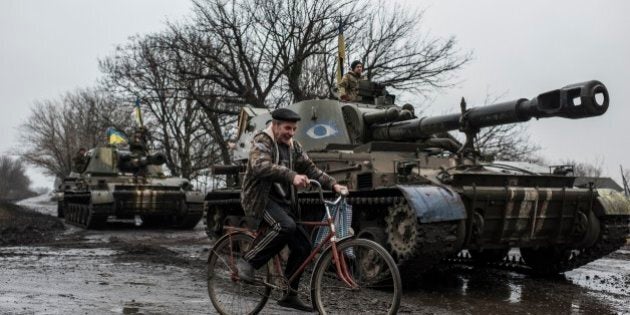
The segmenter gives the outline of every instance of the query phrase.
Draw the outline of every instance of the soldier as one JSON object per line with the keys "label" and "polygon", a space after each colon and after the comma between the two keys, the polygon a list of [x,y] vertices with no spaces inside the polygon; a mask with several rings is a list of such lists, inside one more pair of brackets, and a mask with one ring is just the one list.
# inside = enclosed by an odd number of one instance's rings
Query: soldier
{"label": "soldier", "polygon": [[137,155],[141,155],[148,154],[148,149],[147,145],[149,142],[150,135],[147,129],[143,126],[139,127],[136,127],[133,132],[133,135],[129,143],[130,151]]}
{"label": "soldier", "polygon": [[339,87],[344,88],[345,94],[341,94],[341,100],[346,101],[360,101],[360,97],[358,94],[359,85],[359,81],[364,79],[362,76],[363,68],[363,64],[360,60],[356,60],[351,63],[351,71],[345,74],[340,83],[339,82]]}
{"label": "soldier", "polygon": [[72,171],[78,173],[80,173],[84,171],[87,166],[88,159],[85,154],[86,154],[87,150],[85,148],[81,147],[78,151],[77,153],[72,160],[73,164]]}
{"label": "soldier", "polygon": [[[272,124],[253,138],[241,195],[241,203],[246,214],[262,219],[261,226],[267,228],[265,232],[257,237],[251,250],[238,263],[239,274],[244,281],[253,280],[254,270],[266,265],[269,260],[280,252],[284,246],[288,245],[290,252],[284,275],[290,276],[298,269],[300,264],[307,258],[311,250],[308,234],[303,227],[295,224],[296,215],[292,209],[296,208],[296,188],[306,187],[309,182],[309,177],[318,180],[324,187],[331,188],[338,192],[347,191],[347,187],[337,184],[334,179],[316,167],[304,151],[299,143],[293,139],[300,116],[291,110],[284,108],[272,111]],[[277,304],[305,311],[312,311],[311,307],[299,299],[297,292],[300,276],[290,284],[292,289]]]}

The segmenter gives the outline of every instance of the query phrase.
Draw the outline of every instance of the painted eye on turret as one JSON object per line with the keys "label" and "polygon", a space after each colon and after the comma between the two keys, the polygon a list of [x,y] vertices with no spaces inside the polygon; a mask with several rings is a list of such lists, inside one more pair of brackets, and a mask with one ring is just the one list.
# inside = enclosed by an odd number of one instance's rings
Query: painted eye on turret
{"label": "painted eye on turret", "polygon": [[316,139],[321,139],[327,137],[329,137],[335,135],[339,132],[335,127],[327,124],[325,124],[319,123],[321,124],[316,124],[307,130],[306,133],[309,137]]}

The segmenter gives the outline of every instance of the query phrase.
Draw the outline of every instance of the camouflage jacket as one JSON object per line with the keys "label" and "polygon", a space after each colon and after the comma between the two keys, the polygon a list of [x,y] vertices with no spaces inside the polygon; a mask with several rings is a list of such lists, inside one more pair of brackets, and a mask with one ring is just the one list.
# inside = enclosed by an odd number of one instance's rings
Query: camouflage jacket
{"label": "camouflage jacket", "polygon": [[259,133],[253,138],[242,189],[241,194],[241,203],[246,215],[260,217],[265,209],[270,192],[274,182],[287,182],[291,188],[291,200],[295,202],[296,191],[292,183],[295,175],[300,174],[306,175],[312,179],[318,180],[324,188],[331,189],[336,182],[334,179],[321,170],[313,163],[297,141],[293,140],[290,146],[290,155],[289,168],[279,165],[279,156],[278,147],[270,127]]}
{"label": "camouflage jacket", "polygon": [[84,155],[80,154],[77,154],[72,160],[72,171],[78,173],[82,173],[86,169],[88,162],[88,157]]}
{"label": "camouflage jacket", "polygon": [[360,96],[358,95],[359,87],[359,81],[365,79],[352,71],[345,74],[338,86],[345,89],[345,95],[347,95],[349,101],[360,101]]}

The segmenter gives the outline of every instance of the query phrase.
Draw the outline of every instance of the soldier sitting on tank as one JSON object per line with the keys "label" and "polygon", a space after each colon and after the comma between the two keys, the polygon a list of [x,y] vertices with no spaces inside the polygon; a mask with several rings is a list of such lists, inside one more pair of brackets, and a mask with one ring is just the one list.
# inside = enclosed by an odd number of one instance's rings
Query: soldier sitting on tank
{"label": "soldier sitting on tank", "polygon": [[[291,110],[282,108],[272,112],[272,123],[263,131],[254,136],[244,179],[241,197],[241,203],[247,214],[262,219],[260,228],[265,228],[263,233],[258,236],[251,250],[238,263],[239,274],[244,281],[251,281],[254,277],[254,270],[266,265],[268,261],[288,245],[290,252],[284,275],[290,276],[298,269],[300,264],[308,257],[311,247],[308,235],[302,226],[296,225],[296,189],[308,186],[309,177],[318,180],[324,187],[331,188],[338,192],[348,190],[345,186],[340,185],[331,177],[316,167],[304,151],[299,143],[293,139],[300,116]],[[297,292],[300,276],[290,284],[292,289],[277,303],[282,306],[307,311],[312,311],[311,307],[299,299]]]}
{"label": "soldier sitting on tank", "polygon": [[148,149],[147,144],[149,141],[150,136],[148,131],[143,125],[142,127],[138,127],[134,129],[132,138],[129,144],[129,148],[131,152],[137,155],[142,155],[148,153]]}
{"label": "soldier sitting on tank", "polygon": [[73,164],[72,171],[78,173],[82,173],[85,169],[87,166],[88,162],[88,158],[86,155],[87,150],[85,148],[81,147],[73,158],[72,160]]}
{"label": "soldier sitting on tank", "polygon": [[351,71],[345,74],[339,84],[339,87],[344,89],[345,92],[340,96],[341,100],[346,101],[361,101],[361,97],[359,95],[359,81],[366,79],[362,76],[363,68],[363,64],[360,60],[356,60],[351,63]]}

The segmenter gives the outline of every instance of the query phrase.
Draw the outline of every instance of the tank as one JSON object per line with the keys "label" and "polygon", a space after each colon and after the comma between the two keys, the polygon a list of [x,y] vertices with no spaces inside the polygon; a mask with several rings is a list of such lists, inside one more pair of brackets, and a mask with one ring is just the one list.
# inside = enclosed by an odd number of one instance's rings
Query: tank
{"label": "tank", "polygon": [[109,219],[122,220],[132,219],[138,224],[186,229],[194,228],[202,218],[204,197],[200,191],[196,191],[187,179],[168,177],[163,174],[161,165],[167,161],[163,153],[149,153],[142,143],[132,143],[128,146],[117,146],[109,145],[96,147],[88,151],[85,157],[86,161],[84,169],[79,173],[75,173],[61,185],[60,199],[58,203],[58,215],[65,217],[66,222],[88,229],[103,227]]}
{"label": "tank", "polygon": [[[394,98],[378,85],[368,82],[361,83],[362,103],[350,103],[333,100],[308,100],[288,106],[302,116],[295,136],[318,166],[350,189],[349,201],[353,207],[353,227],[355,234],[374,240],[385,246],[396,259],[403,274],[414,275],[423,273],[466,249],[477,262],[501,261],[511,248],[519,248],[525,264],[537,273],[554,274],[573,269],[610,253],[623,245],[629,232],[630,202],[608,178],[578,178],[561,171],[545,168],[534,171],[516,163],[483,163],[472,141],[481,128],[548,118],[581,119],[603,115],[609,107],[609,96],[605,85],[598,81],[588,81],[545,92],[531,99],[523,99],[470,108],[462,101],[460,113],[428,117],[415,117],[412,106],[393,106]],[[267,109],[244,108],[239,118],[238,140],[235,151],[235,165],[215,167],[215,174],[227,177],[227,186],[213,191],[206,196],[207,206],[205,218],[208,235],[220,234],[223,225],[247,225],[239,201],[239,186],[252,137],[271,120]],[[303,219],[321,219],[321,207],[315,194],[303,190],[299,195],[300,211]],[[467,139],[462,143],[450,135],[450,131],[461,131]]]}

